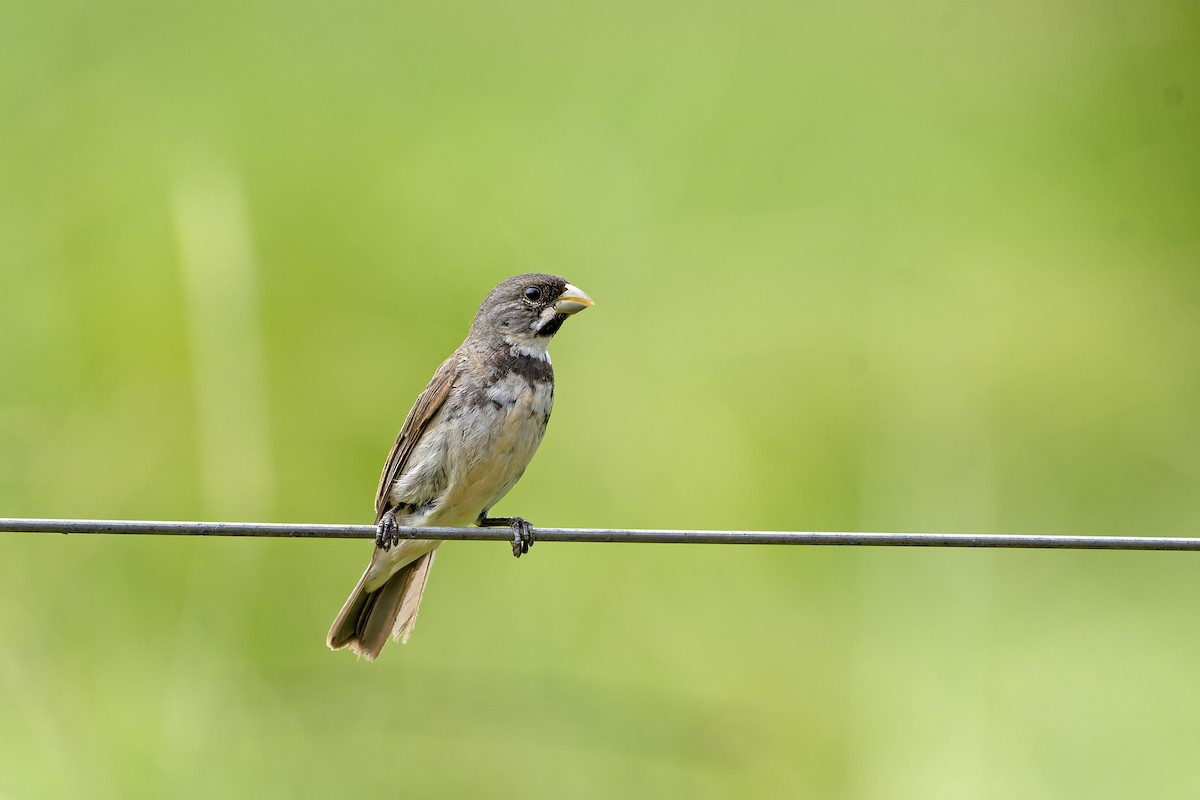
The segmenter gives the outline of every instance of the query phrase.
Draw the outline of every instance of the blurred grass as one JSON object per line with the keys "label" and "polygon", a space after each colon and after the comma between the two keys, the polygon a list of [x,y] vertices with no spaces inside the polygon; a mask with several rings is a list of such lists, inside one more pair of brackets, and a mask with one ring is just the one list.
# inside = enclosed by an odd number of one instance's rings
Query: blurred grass
{"label": "blurred grass", "polygon": [[[960,4],[485,4],[297,6],[278,2],[92,5],[64,0],[0,7],[0,505],[9,516],[233,519],[245,509],[204,463],[216,436],[265,435],[266,457],[227,465],[272,495],[255,501],[275,521],[367,521],[380,462],[413,397],[463,333],[478,299],[501,277],[531,269],[559,271],[598,299],[554,344],[559,404],[540,456],[502,508],[551,525],[1193,534],[1200,509],[1200,262],[1200,6],[1189,2]],[[518,563],[486,544],[445,547],[413,641],[371,666],[324,650],[321,636],[368,555],[353,543],[161,541],[8,536],[0,560],[0,797],[310,797],[378,792],[447,797],[1184,797],[1200,789],[1190,763],[1199,704],[1195,565],[1183,554],[905,552],[544,545]],[[228,181],[247,231],[250,338],[215,360],[227,409],[256,401],[253,384],[230,378],[259,346],[269,430],[255,432],[238,412],[202,420],[213,373],[199,368],[177,202],[213,175]],[[203,330],[244,330],[245,314]]]}

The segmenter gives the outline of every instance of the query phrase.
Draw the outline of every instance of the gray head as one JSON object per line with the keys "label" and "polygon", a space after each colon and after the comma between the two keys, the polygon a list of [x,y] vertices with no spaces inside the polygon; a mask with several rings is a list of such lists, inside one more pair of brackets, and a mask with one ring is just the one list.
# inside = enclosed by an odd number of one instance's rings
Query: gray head
{"label": "gray head", "polygon": [[560,277],[542,273],[530,273],[509,278],[498,285],[484,298],[471,326],[470,336],[476,338],[500,338],[512,345],[529,345],[544,348],[568,317],[594,304],[589,296]]}

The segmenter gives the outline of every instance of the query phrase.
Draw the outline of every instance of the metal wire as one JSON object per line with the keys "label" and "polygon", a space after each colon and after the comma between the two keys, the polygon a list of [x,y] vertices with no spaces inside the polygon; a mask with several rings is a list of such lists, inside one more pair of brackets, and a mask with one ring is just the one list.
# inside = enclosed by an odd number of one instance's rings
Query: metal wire
{"label": "metal wire", "polygon": [[[588,528],[535,528],[538,541],[624,543],[722,544],[1000,548],[1153,551],[1200,551],[1200,538],[1143,536],[1041,535],[934,533],[838,532],[598,529]],[[0,518],[0,532],[87,534],[164,535],[357,539],[372,539],[375,535],[375,526],[269,523],[86,520]],[[510,541],[513,535],[509,528],[400,527],[401,538],[473,541]]]}

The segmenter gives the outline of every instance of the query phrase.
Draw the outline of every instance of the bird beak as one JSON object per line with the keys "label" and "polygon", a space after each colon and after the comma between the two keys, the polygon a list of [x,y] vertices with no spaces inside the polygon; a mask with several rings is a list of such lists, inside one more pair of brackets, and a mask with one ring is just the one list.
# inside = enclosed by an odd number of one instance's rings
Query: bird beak
{"label": "bird beak", "polygon": [[567,315],[572,315],[586,308],[594,305],[594,301],[583,291],[568,283],[554,306],[556,313]]}

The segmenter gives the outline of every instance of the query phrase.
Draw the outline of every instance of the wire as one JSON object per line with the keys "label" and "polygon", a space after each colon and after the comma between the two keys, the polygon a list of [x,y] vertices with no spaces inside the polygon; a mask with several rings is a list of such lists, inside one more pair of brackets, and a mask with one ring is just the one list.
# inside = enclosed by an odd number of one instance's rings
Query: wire
{"label": "wire", "polygon": [[[596,529],[590,528],[535,528],[538,541],[624,543],[724,544],[1002,548],[1149,551],[1200,551],[1200,538],[1131,536],[836,532]],[[376,527],[365,525],[209,522],[84,520],[0,518],[0,532],[29,533],[156,535],[310,538],[335,539],[374,539]],[[510,541],[513,535],[509,528],[400,527],[401,538],[472,541]]]}

